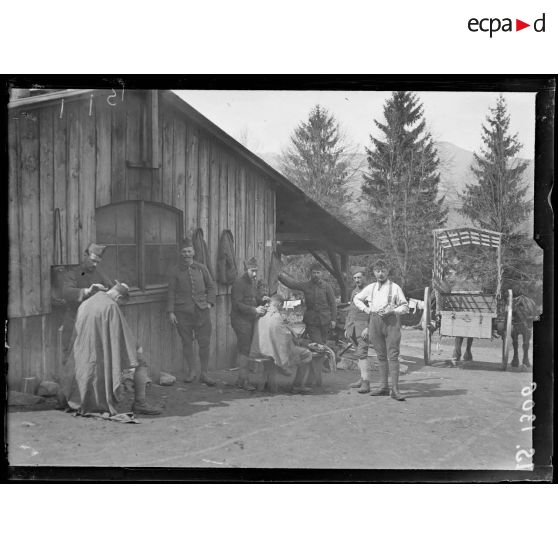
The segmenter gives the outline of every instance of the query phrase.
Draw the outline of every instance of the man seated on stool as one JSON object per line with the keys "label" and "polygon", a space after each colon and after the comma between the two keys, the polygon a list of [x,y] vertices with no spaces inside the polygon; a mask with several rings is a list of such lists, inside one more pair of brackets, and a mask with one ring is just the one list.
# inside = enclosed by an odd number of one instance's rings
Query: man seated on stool
{"label": "man seated on stool", "polygon": [[296,373],[293,391],[303,393],[309,392],[312,390],[304,385],[312,358],[312,351],[296,344],[296,337],[284,321],[280,311],[285,301],[282,296],[276,294],[271,297],[268,312],[256,322],[250,352],[250,357],[269,356],[284,375],[291,376]]}
{"label": "man seated on stool", "polygon": [[83,413],[100,413],[107,412],[111,415],[119,414],[117,407],[122,399],[124,370],[134,369],[134,383],[135,399],[132,411],[136,414],[157,415],[162,411],[149,405],[146,400],[146,386],[148,382],[147,367],[136,338],[130,328],[120,308],[129,298],[129,287],[123,283],[118,283],[106,292],[100,291],[89,298],[79,306],[75,327],[76,337],[73,347],[75,366],[76,389],[70,394],[68,403],[70,407]]}

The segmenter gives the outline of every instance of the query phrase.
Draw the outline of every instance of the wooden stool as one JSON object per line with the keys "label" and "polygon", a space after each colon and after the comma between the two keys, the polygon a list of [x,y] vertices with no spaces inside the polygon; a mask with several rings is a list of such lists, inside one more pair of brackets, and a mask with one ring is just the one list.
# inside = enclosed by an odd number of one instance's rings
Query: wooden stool
{"label": "wooden stool", "polygon": [[277,387],[276,368],[273,359],[270,357],[261,356],[263,357],[250,357],[249,361],[253,366],[254,372],[259,373],[260,376],[257,387],[258,391],[264,391],[267,387],[271,392],[276,393],[277,391]]}
{"label": "wooden stool", "polygon": [[312,378],[310,382],[313,386],[320,387],[322,386],[322,357],[326,356],[324,354],[312,352],[312,360],[306,370],[302,378],[299,378],[298,372],[295,374],[291,388],[291,390],[294,390],[297,378],[300,379],[300,386],[305,388],[308,378]]}
{"label": "wooden stool", "polygon": [[323,383],[322,372],[323,366],[323,362],[325,358],[325,354],[321,353],[316,353],[312,352],[312,361],[310,366],[311,370],[310,376],[312,385],[317,387],[321,387]]}

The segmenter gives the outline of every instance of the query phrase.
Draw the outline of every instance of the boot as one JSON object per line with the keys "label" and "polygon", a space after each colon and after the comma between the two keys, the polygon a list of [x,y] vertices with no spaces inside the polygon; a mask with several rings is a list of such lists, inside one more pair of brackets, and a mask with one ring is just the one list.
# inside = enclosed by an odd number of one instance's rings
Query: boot
{"label": "boot", "polygon": [[389,362],[389,370],[391,382],[391,397],[398,401],[405,401],[405,398],[400,394],[398,384],[400,371],[399,362]]}
{"label": "boot", "polygon": [[146,387],[149,380],[146,366],[141,365],[136,368],[134,375],[134,389],[135,397],[132,412],[136,414],[153,415],[157,415],[161,414],[161,411],[147,404],[146,397]]}
{"label": "boot", "polygon": [[200,377],[200,383],[203,383],[208,386],[211,387],[215,386],[217,382],[206,373],[208,372],[202,372],[201,376]]}
{"label": "boot", "polygon": [[248,372],[248,364],[249,360],[247,356],[241,354],[239,357],[239,373],[238,378],[236,383],[237,387],[238,387],[247,391],[253,391],[257,388],[249,383]]}
{"label": "boot", "polygon": [[361,394],[365,394],[370,393],[370,382],[367,380],[362,380],[362,382],[361,386],[358,390],[358,393]]}
{"label": "boot", "polygon": [[158,415],[162,412],[158,409],[149,405],[145,400],[141,401],[135,400],[132,409],[133,414],[154,415]]}
{"label": "boot", "polygon": [[370,394],[372,396],[385,396],[390,395],[389,387],[388,382],[388,377],[389,369],[387,361],[378,361],[378,365],[379,369],[381,383],[379,387],[371,391]]}
{"label": "boot", "polygon": [[367,359],[358,360],[358,364],[361,376],[361,385],[357,392],[360,394],[365,394],[370,392],[370,379],[368,369],[368,363]]}
{"label": "boot", "polygon": [[359,388],[363,385],[362,384],[363,381],[361,377],[359,380],[355,382],[350,384],[349,387],[352,388]]}
{"label": "boot", "polygon": [[192,383],[195,379],[195,372],[192,366],[192,360],[191,356],[188,351],[183,349],[183,383]]}

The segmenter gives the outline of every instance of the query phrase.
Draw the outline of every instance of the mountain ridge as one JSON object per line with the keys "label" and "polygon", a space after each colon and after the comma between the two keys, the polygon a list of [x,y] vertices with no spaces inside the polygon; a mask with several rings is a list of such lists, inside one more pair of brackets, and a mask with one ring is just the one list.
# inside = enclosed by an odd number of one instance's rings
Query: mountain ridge
{"label": "mountain ridge", "polygon": [[[446,141],[435,142],[440,162],[440,182],[439,189],[440,195],[444,195],[449,212],[446,226],[450,228],[471,225],[468,219],[459,214],[458,210],[461,206],[459,195],[463,193],[467,183],[474,181],[474,176],[471,170],[471,166],[474,161],[474,153],[471,151]],[[360,188],[362,181],[362,171],[367,170],[366,153],[358,153],[355,157],[359,171],[347,186],[349,190],[352,200],[348,205],[349,210],[358,211],[358,199],[360,195]],[[534,163],[533,159],[528,159],[528,165],[524,174],[525,185],[529,187],[529,199],[533,204],[534,172]],[[280,173],[280,154],[273,152],[265,152],[256,154]],[[523,232],[533,231],[534,217],[532,210],[530,215],[521,228]]]}

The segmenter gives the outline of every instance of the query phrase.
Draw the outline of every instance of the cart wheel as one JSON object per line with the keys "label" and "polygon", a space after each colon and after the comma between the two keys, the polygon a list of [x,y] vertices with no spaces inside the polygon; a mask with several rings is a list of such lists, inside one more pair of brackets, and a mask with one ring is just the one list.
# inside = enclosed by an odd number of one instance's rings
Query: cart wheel
{"label": "cart wheel", "polygon": [[502,370],[506,371],[508,362],[510,347],[512,343],[511,333],[512,327],[513,294],[511,289],[507,291],[507,301],[505,311],[505,328],[503,336],[502,353]]}
{"label": "cart wheel", "polygon": [[424,339],[424,361],[425,365],[429,365],[431,361],[431,346],[432,330],[431,326],[432,318],[431,293],[431,288],[426,286],[424,293],[424,306],[422,323]]}

